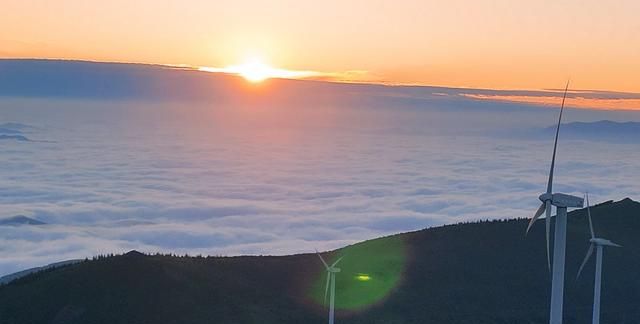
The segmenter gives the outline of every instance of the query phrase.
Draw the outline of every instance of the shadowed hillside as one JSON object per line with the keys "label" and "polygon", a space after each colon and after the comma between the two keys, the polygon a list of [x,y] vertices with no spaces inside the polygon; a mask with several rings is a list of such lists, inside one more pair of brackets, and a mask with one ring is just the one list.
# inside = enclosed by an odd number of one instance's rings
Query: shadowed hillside
{"label": "shadowed hillside", "polygon": [[[30,275],[0,287],[0,323],[128,323],[325,323],[326,313],[322,305],[325,275],[319,259],[312,254],[277,257],[191,257],[151,256],[131,252],[125,255],[101,258]],[[546,323],[550,277],[546,265],[543,222],[537,224],[527,238],[523,235],[528,220],[520,219],[444,226],[363,242],[326,255],[330,260],[345,254],[337,280],[336,306],[339,310],[336,323]],[[600,204],[592,208],[596,234],[624,245],[621,249],[606,249],[604,259],[602,314],[604,323],[640,323],[640,203],[626,199],[619,202]],[[573,278],[588,246],[588,226],[584,209],[569,213],[569,221],[565,323],[585,323],[590,322],[594,266],[592,258],[579,282]]]}

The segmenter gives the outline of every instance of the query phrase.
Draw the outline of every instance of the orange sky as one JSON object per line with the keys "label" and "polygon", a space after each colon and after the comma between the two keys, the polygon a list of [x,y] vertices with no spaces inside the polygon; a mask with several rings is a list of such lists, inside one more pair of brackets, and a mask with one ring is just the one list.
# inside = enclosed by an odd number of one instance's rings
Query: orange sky
{"label": "orange sky", "polygon": [[539,1],[486,0],[346,1],[275,1],[166,1],[136,0],[92,1],[70,0],[44,1],[4,0],[0,14],[0,57],[71,58],[104,61],[117,61],[223,67],[240,63],[248,57],[257,56],[274,66],[287,69],[322,72],[352,80],[506,89],[538,89],[562,86],[569,76],[574,88],[640,92],[640,0],[595,1],[591,0]]}

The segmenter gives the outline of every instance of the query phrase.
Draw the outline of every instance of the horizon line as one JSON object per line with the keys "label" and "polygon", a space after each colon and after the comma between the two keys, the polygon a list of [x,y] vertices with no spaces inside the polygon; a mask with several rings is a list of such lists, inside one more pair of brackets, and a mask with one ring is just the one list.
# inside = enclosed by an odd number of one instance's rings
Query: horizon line
{"label": "horizon line", "polygon": [[[271,77],[270,80],[280,80],[299,81],[370,86],[417,88],[435,88],[461,91],[457,95],[464,98],[475,100],[520,103],[546,107],[558,104],[554,100],[561,97],[563,89],[547,88],[536,89],[528,88],[501,88],[454,86],[433,84],[397,82],[378,80],[354,80],[335,78],[330,78],[341,73],[358,72],[367,72],[354,70],[342,72],[317,72],[316,76],[294,78],[280,77]],[[640,111],[640,92],[633,92],[599,89],[569,89],[569,94],[575,95],[568,98],[572,101],[567,105],[569,108],[599,110]],[[216,68],[179,63],[180,64],[166,63],[123,61],[106,61],[78,58],[25,57],[0,57],[0,61],[36,61],[69,62],[100,64],[110,64],[133,65],[172,69],[212,74],[227,75],[242,78],[237,73],[223,72],[214,70],[223,68]],[[613,94],[626,95],[627,98],[616,97],[604,98],[588,98],[577,96],[580,94]],[[537,93],[546,95],[534,95],[500,94],[505,92],[522,92]],[[466,91],[476,91],[497,92],[492,94],[464,93]],[[623,105],[630,102],[631,106]]]}

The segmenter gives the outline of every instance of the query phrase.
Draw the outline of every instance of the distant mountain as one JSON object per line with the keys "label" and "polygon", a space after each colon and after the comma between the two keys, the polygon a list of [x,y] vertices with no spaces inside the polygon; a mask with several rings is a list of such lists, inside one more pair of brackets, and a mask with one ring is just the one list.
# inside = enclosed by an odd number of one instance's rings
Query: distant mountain
{"label": "distant mountain", "polygon": [[24,124],[12,122],[7,122],[9,123],[4,123],[0,124],[0,140],[26,141],[32,141],[23,134],[23,131],[28,130],[34,127]]}
{"label": "distant mountain", "polygon": [[6,140],[25,141],[31,141],[30,139],[22,135],[8,135],[0,134],[0,140]]}
{"label": "distant mountain", "polygon": [[80,262],[83,260],[66,260],[68,261],[63,261],[50,264],[45,266],[32,268],[4,276],[0,278],[0,285],[8,283],[12,281],[37,272],[55,268]]}
{"label": "distant mountain", "polygon": [[[31,274],[0,287],[0,323],[78,323],[107,324],[183,323],[188,324],[211,323],[322,323],[326,321],[326,309],[323,305],[325,272],[315,254],[274,257],[267,256],[225,257],[184,257],[143,254],[132,252],[125,255],[105,257]],[[527,237],[524,233],[528,220],[517,219],[444,226],[367,241],[324,254],[331,261],[344,254],[336,286],[337,324],[444,323],[505,323],[547,323],[550,276],[546,264],[543,221],[535,225]],[[597,235],[622,243],[623,247],[605,251],[602,304],[603,323],[640,323],[640,203],[625,199],[618,202],[607,202],[592,208]],[[590,323],[594,268],[593,259],[587,266],[580,280],[575,281],[575,275],[588,247],[589,232],[584,209],[569,213],[565,302],[565,324]]]}
{"label": "distant mountain", "polygon": [[124,227],[128,226],[147,225],[151,225],[155,224],[154,222],[145,220],[126,219],[122,219],[124,220],[121,220],[110,222],[101,223],[97,226],[106,227]]}
{"label": "distant mountain", "polygon": [[3,140],[4,139],[29,140],[25,138],[27,137],[21,136],[25,130],[33,129],[33,127],[25,124],[12,122],[8,122],[0,124],[0,136],[7,135],[13,135],[11,136],[4,136]]}
{"label": "distant mountain", "polygon": [[23,133],[19,130],[8,128],[6,128],[0,127],[0,134],[20,134]]}
{"label": "distant mountain", "polygon": [[145,100],[166,102],[177,101],[202,101],[220,104],[283,105],[324,106],[328,104],[355,105],[370,107],[385,107],[396,106],[447,111],[467,111],[481,107],[486,110],[502,111],[506,108],[532,109],[528,104],[473,99],[474,96],[512,95],[516,96],[539,95],[549,95],[549,92],[517,90],[499,90],[439,87],[435,86],[409,86],[329,82],[320,80],[269,79],[262,82],[259,88],[247,84],[245,79],[236,75],[200,71],[196,68],[175,67],[149,64],[115,63],[63,60],[31,59],[0,59],[0,97],[45,98],[70,98],[104,100]]}
{"label": "distant mountain", "polygon": [[[563,138],[578,139],[583,139],[618,142],[633,143],[640,143],[640,122],[617,122],[606,120],[591,122],[574,122],[563,124],[561,130]],[[546,127],[546,132],[555,132],[555,126]]]}
{"label": "distant mountain", "polygon": [[0,221],[0,226],[8,226],[31,225],[43,225],[47,223],[22,215],[18,215],[16,216],[5,218],[1,218]]}
{"label": "distant mountain", "polygon": [[[441,101],[443,92],[454,91],[453,89],[434,87],[389,87],[381,85],[370,85],[282,79],[269,79],[261,83],[261,87],[270,91],[258,91],[247,84],[246,80],[236,75],[198,71],[197,69],[145,64],[109,63],[63,60],[23,59],[0,59],[0,97],[49,98],[70,98],[104,100],[118,100],[183,101],[213,101],[218,104],[227,103],[249,103],[253,105],[279,105],[283,104],[320,105],[338,102],[345,104],[353,103],[388,106],[390,102],[403,102],[410,105],[418,104],[427,97]],[[434,91],[441,95],[433,95]],[[412,98],[415,94],[419,99]]]}
{"label": "distant mountain", "polygon": [[0,124],[0,129],[6,129],[10,130],[19,131],[32,128],[34,127],[26,124],[25,124],[13,122],[8,122],[6,123]]}

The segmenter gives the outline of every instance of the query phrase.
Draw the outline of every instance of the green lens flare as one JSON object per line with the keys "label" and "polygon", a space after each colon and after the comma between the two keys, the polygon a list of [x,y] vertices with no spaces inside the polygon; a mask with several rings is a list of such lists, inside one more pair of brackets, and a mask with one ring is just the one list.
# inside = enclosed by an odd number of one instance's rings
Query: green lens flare
{"label": "green lens flare", "polygon": [[[399,236],[392,236],[361,243],[341,249],[329,257],[328,264],[335,262],[340,256],[344,258],[335,266],[342,270],[336,274],[335,303],[335,308],[339,310],[359,310],[373,305],[387,297],[390,293],[399,283],[406,266],[407,254],[404,242]],[[325,305],[324,299],[327,275],[322,265],[318,260],[318,273],[312,285],[309,295],[312,300],[320,305]]]}

